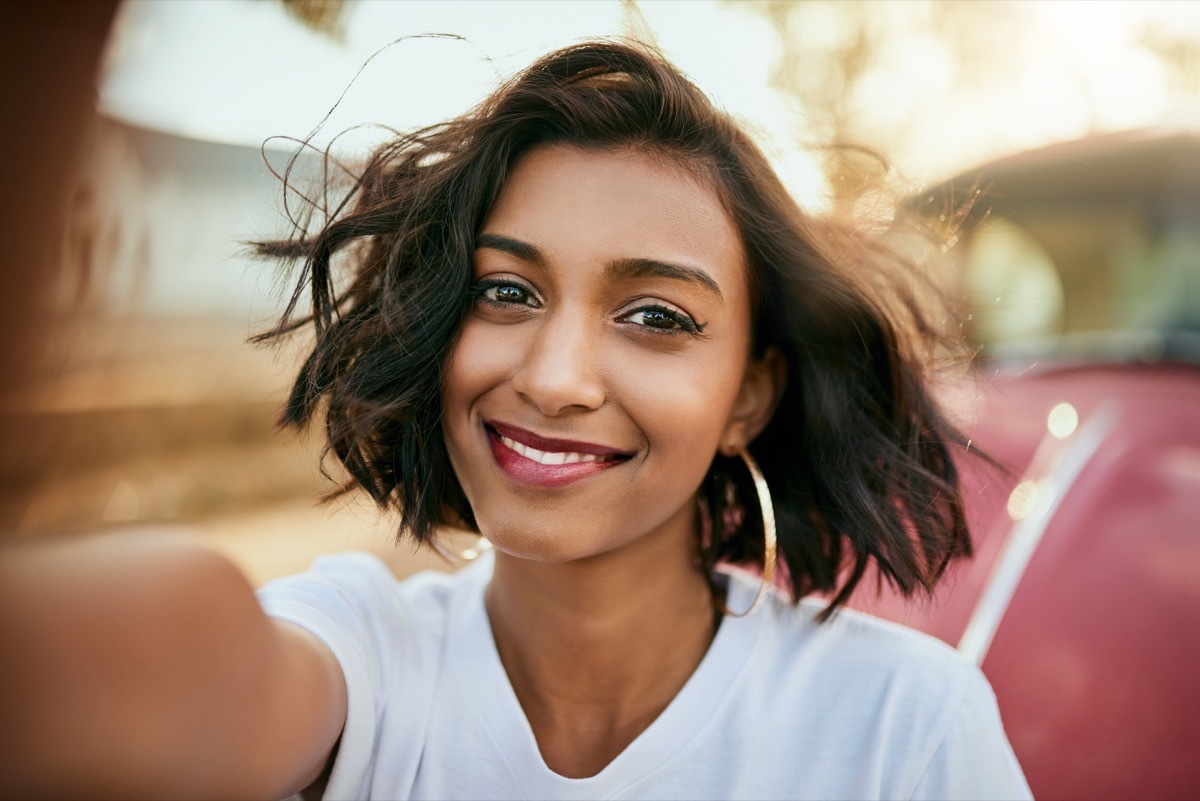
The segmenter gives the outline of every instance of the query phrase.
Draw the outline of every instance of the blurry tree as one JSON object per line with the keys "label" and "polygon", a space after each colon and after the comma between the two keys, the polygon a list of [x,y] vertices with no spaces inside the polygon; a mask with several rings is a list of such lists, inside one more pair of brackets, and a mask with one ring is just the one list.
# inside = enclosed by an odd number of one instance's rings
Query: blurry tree
{"label": "blurry tree", "polygon": [[[883,2],[876,0],[770,0],[737,6],[767,17],[783,43],[784,54],[775,73],[775,86],[794,101],[805,123],[794,134],[802,143],[853,143],[877,150],[893,161],[906,179],[923,183],[1003,154],[1101,131],[1153,125],[1181,109],[1193,114],[1200,91],[1200,17],[1194,3],[937,2],[930,0]],[[836,209],[847,211],[870,195],[884,175],[860,149],[832,147],[827,164]]]}
{"label": "blurry tree", "polygon": [[[872,45],[865,4],[854,0],[843,3],[799,3],[787,0],[771,0],[763,8],[785,43],[784,54],[776,74],[777,86],[800,101],[809,129],[805,133],[811,144],[816,141],[847,144],[851,113],[848,88],[860,80],[867,67]],[[837,213],[849,212],[855,201],[878,176],[879,162],[869,163],[862,158],[864,152],[846,147],[834,147],[829,150],[826,165],[833,197],[833,210]]]}
{"label": "blurry tree", "polygon": [[[871,0],[771,0],[759,7],[770,19],[784,44],[784,56],[775,75],[776,86],[797,101],[808,128],[800,134],[811,143],[831,143],[827,163],[836,211],[849,212],[862,197],[878,190],[886,171],[880,169],[880,158],[893,159],[907,171],[925,167],[919,153],[932,149],[955,112],[947,105],[959,101],[964,91],[987,91],[988,85],[1014,81],[1013,44],[1028,32],[1028,9],[1021,4],[924,2],[882,3]],[[881,154],[875,159],[862,148]]]}
{"label": "blurry tree", "polygon": [[339,39],[344,33],[343,25],[345,16],[346,4],[345,0],[281,0],[285,9],[291,16],[312,29]]}
{"label": "blurry tree", "polygon": [[[1146,24],[1139,40],[1161,60],[1168,73],[1172,94],[1195,106],[1200,104],[1200,21],[1197,21],[1197,31],[1181,31],[1175,27],[1163,24]],[[1200,4],[1193,4],[1196,18],[1200,19]]]}

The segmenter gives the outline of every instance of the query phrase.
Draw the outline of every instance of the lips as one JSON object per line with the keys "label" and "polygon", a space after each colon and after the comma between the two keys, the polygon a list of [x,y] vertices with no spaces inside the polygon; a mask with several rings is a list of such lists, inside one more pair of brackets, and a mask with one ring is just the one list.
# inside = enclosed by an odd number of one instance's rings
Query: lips
{"label": "lips", "polygon": [[524,429],[506,424],[489,421],[484,425],[488,441],[498,465],[511,478],[520,483],[544,487],[563,486],[596,474],[627,461],[632,454],[598,444],[572,440],[547,438]]}

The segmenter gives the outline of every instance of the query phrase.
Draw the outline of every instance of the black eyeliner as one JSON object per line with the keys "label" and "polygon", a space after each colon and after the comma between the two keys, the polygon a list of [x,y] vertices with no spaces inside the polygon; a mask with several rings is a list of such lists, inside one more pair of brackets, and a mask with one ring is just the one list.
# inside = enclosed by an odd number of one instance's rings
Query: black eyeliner
{"label": "black eyeliner", "polygon": [[[677,325],[682,332],[694,337],[701,337],[708,324],[696,322],[683,311],[658,304],[638,307],[629,313],[652,311],[661,313]],[[643,326],[657,332],[670,334],[675,332],[668,329],[657,328],[653,326]]]}

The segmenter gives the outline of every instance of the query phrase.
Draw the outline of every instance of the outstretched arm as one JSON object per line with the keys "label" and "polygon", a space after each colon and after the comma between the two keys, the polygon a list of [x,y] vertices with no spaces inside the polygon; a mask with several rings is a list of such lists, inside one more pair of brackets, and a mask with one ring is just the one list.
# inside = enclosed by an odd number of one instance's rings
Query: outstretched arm
{"label": "outstretched arm", "polygon": [[97,541],[46,546],[7,546],[0,550],[0,706],[0,775],[5,783],[0,795],[17,797],[226,798],[281,798],[305,786],[319,775],[345,722],[346,696],[341,671],[329,651],[306,631],[265,617],[246,578],[225,558],[178,534],[104,537]]}

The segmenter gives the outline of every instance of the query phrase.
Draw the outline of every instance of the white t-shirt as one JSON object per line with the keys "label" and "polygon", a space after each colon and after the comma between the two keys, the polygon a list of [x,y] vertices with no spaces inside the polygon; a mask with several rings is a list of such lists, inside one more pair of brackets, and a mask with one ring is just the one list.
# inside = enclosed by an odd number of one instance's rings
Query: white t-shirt
{"label": "white t-shirt", "polygon": [[[811,620],[819,606],[806,602],[796,608],[777,596],[746,618],[724,618],[702,663],[663,713],[597,776],[580,779],[565,778],[548,769],[504,670],[492,636],[483,599],[493,560],[487,557],[453,575],[425,573],[397,583],[381,560],[358,553],[318,558],[310,572],[273,582],[259,592],[267,613],[302,626],[326,643],[341,664],[348,690],[348,713],[326,799],[796,799],[1029,798],[1029,790],[1002,729],[993,693],[979,670],[943,643],[916,632],[847,610],[820,626]],[[751,579],[733,575],[729,591],[730,608],[747,608],[756,587]]]}

